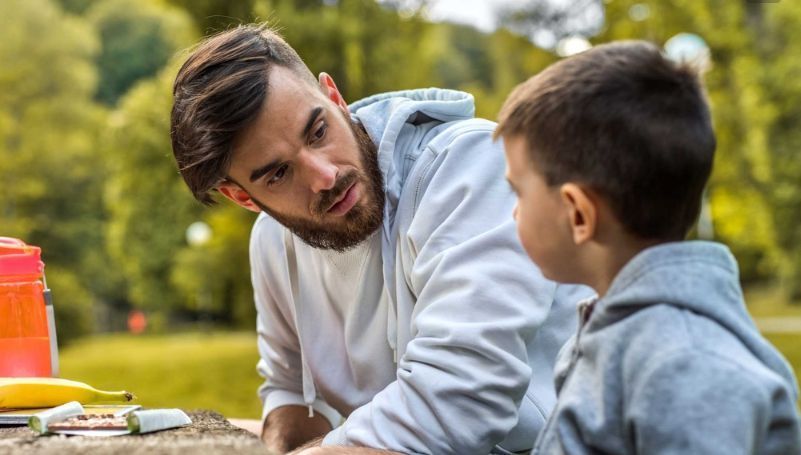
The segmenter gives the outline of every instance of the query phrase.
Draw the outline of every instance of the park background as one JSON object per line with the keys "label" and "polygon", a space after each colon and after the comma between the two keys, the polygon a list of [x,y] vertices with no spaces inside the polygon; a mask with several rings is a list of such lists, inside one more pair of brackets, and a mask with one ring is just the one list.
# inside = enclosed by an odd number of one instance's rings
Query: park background
{"label": "park background", "polygon": [[[103,388],[132,390],[146,406],[216,409],[231,417],[258,417],[255,320],[247,257],[248,234],[255,215],[223,202],[209,209],[194,201],[175,168],[168,139],[172,81],[189,48],[202,37],[244,22],[268,21],[278,27],[314,72],[331,73],[349,102],[380,91],[433,86],[465,90],[476,96],[477,115],[493,119],[510,89],[549,64],[590,44],[633,38],[647,39],[661,46],[678,33],[694,33],[706,42],[712,59],[705,75],[719,143],[714,172],[705,197],[705,224],[691,234],[726,243],[737,256],[751,311],[762,329],[801,373],[801,158],[801,3],[792,1],[706,0],[543,0],[507,2],[494,9],[491,29],[431,20],[437,0],[0,0],[0,235],[20,238],[43,249],[49,287],[53,289],[61,354],[61,375]],[[145,315],[146,328],[133,317],[135,333],[129,333],[129,315]]]}

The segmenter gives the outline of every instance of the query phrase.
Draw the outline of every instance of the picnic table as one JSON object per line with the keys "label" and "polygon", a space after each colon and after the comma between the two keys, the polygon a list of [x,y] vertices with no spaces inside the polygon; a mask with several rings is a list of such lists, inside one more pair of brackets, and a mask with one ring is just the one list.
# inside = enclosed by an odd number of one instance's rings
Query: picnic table
{"label": "picnic table", "polygon": [[38,436],[28,428],[23,426],[15,427],[0,426],[0,455],[13,454],[70,455],[87,454],[170,454],[199,453],[212,455],[219,454],[250,454],[269,455],[267,449],[254,434],[232,425],[220,413],[204,410],[186,411],[194,423],[185,427],[142,435],[118,436],[114,437],[54,436]]}

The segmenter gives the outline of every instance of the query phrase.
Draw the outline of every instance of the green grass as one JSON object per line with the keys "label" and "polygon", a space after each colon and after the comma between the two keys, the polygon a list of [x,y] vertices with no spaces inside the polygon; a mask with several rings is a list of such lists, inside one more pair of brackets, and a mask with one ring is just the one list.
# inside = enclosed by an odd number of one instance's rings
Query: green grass
{"label": "green grass", "polygon": [[801,333],[797,334],[766,334],[765,336],[785,357],[793,367],[797,379],[801,374]]}
{"label": "green grass", "polygon": [[754,318],[769,317],[781,317],[786,316],[797,317],[801,317],[801,304],[790,304],[779,286],[771,285],[765,286],[753,286],[744,289],[745,300],[750,313]]}
{"label": "green grass", "polygon": [[[801,316],[801,305],[790,305],[778,286],[755,286],[745,289],[745,298],[749,312],[755,319],[764,318],[789,317],[797,318]],[[797,378],[801,375],[801,332],[796,333],[766,333],[765,336],[785,357],[791,365]],[[799,409],[801,409],[801,398],[799,398]]]}
{"label": "green grass", "polygon": [[97,336],[74,342],[60,353],[61,377],[84,382],[101,389],[130,391],[137,396],[137,403],[147,407],[158,407],[192,409],[211,409],[233,418],[260,418],[260,403],[256,390],[262,380],[254,370],[258,358],[255,332],[234,333],[226,332],[197,333],[168,335],[137,336],[122,334]]}
{"label": "green grass", "polygon": [[[801,333],[795,333],[793,334],[766,334],[765,336],[785,357],[791,365],[794,371],[797,381],[801,374]],[[797,405],[800,412],[801,412],[801,395],[797,401]]]}
{"label": "green grass", "polygon": [[[764,318],[790,317],[795,318],[801,317],[801,305],[793,305],[788,302],[778,286],[757,286],[744,289],[745,297],[749,312],[755,319]],[[764,336],[784,355],[791,364],[797,377],[801,374],[801,330],[797,333],[768,333]]]}

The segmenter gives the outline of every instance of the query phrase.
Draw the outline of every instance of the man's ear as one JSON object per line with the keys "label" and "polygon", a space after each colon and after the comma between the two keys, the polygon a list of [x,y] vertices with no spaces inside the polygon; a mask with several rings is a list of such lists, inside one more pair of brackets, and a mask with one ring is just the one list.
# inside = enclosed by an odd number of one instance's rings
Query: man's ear
{"label": "man's ear", "polygon": [[319,84],[325,95],[327,97],[341,108],[345,113],[349,112],[347,104],[338,89],[332,77],[328,74],[322,71],[319,75]]}
{"label": "man's ear", "polygon": [[258,213],[262,211],[259,206],[254,203],[250,195],[242,188],[237,183],[226,181],[217,186],[218,191],[224,195],[224,196],[238,205],[246,209]]}
{"label": "man's ear", "polygon": [[598,208],[595,202],[585,189],[573,183],[565,183],[560,188],[560,195],[568,210],[569,221],[573,239],[576,245],[580,245],[593,239],[596,233],[598,220]]}

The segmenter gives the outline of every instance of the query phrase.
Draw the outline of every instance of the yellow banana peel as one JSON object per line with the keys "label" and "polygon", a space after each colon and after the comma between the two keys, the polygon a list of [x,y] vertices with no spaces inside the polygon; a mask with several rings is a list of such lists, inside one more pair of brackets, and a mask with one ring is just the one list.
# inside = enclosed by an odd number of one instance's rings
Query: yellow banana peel
{"label": "yellow banana peel", "polygon": [[37,408],[58,406],[71,401],[77,401],[83,404],[98,402],[127,402],[135,398],[133,394],[125,391],[105,391],[96,389],[84,383],[58,378],[0,378],[0,408]]}

